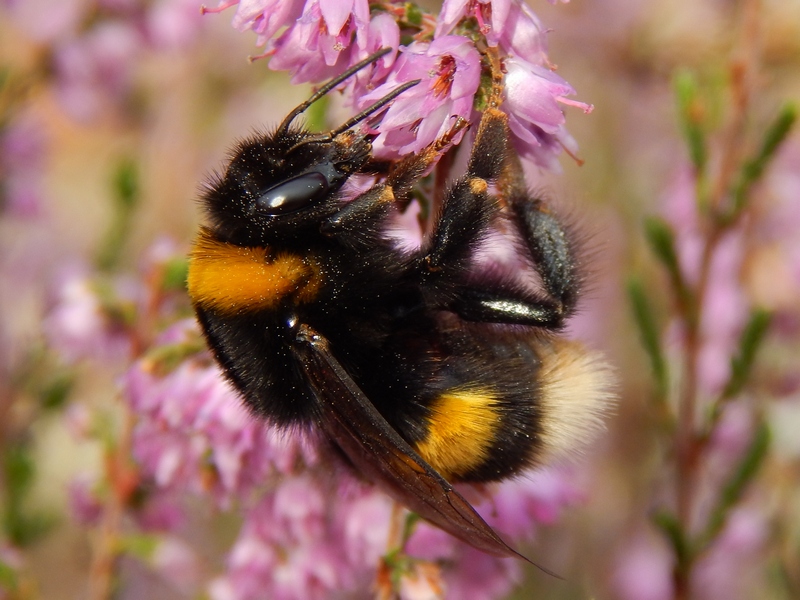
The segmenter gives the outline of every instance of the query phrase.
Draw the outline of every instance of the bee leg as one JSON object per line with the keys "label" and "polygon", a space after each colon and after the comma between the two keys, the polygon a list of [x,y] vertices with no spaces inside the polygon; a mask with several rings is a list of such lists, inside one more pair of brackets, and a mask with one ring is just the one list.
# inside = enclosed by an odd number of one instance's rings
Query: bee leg
{"label": "bee leg", "polygon": [[468,126],[468,121],[459,118],[448,132],[418,153],[410,155],[392,166],[385,181],[374,186],[347,204],[340,210],[322,223],[321,230],[324,234],[335,237],[343,244],[349,246],[372,242],[382,234],[381,225],[385,217],[393,206],[403,207],[408,205],[414,185],[430,169],[437,157],[449,147],[458,133]]}
{"label": "bee leg", "polygon": [[483,114],[469,160],[467,173],[453,184],[447,192],[441,211],[436,221],[422,261],[423,267],[429,276],[428,280],[436,280],[435,274],[440,273],[443,278],[462,272],[469,267],[473,251],[483,238],[491,221],[499,211],[499,204],[489,192],[489,183],[498,181],[503,172],[507,154],[507,134],[505,114],[495,108],[489,108]]}
{"label": "bee leg", "polygon": [[[574,310],[580,282],[574,257],[574,245],[568,232],[540,199],[532,197],[525,183],[519,160],[508,151],[508,127],[506,114],[493,106],[484,111],[470,159],[467,175],[458,181],[449,192],[422,263],[428,271],[427,280],[441,279],[440,288],[456,272],[468,273],[473,249],[481,240],[491,220],[500,210],[498,203],[502,204],[526,245],[531,261],[541,278],[546,295],[520,290],[517,285],[493,286],[493,291],[487,291],[485,286],[467,284],[455,290],[445,290],[449,294],[448,307],[466,320],[527,325],[557,329]],[[489,182],[494,182],[498,193],[496,198],[487,192]],[[442,273],[443,277],[435,278],[436,273]]]}

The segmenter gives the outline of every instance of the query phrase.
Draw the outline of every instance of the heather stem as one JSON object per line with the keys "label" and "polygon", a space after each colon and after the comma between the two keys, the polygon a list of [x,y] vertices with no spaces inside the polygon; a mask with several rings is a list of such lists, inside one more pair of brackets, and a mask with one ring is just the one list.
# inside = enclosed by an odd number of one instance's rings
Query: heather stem
{"label": "heather stem", "polygon": [[[702,252],[698,282],[690,303],[682,303],[679,307],[686,331],[683,366],[684,372],[678,407],[678,426],[675,439],[676,459],[676,499],[678,520],[683,532],[691,532],[694,506],[694,488],[697,481],[697,467],[701,464],[706,446],[700,438],[696,424],[698,397],[698,358],[703,342],[702,336],[703,310],[709,283],[712,262],[723,234],[737,225],[735,221],[724,221],[718,217],[722,213],[741,161],[741,150],[744,146],[745,128],[756,67],[759,0],[746,0],[743,4],[743,23],[740,41],[743,57],[735,61],[731,68],[733,109],[729,125],[723,137],[720,166],[715,182],[709,186],[702,181],[708,174],[698,172],[698,190],[710,189],[710,196],[706,199],[698,197],[698,207],[707,207],[707,233]],[[690,554],[687,564],[675,571],[675,599],[682,600],[691,597],[690,586],[693,558]]]}

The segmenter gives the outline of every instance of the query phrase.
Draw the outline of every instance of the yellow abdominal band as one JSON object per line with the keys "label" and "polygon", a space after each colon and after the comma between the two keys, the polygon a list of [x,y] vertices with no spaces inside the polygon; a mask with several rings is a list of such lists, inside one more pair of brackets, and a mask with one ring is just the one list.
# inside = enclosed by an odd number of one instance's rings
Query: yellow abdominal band
{"label": "yellow abdominal band", "polygon": [[274,308],[289,295],[299,302],[311,302],[316,295],[321,283],[319,266],[310,258],[284,252],[275,252],[265,247],[242,247],[216,240],[207,228],[202,228],[190,254],[188,278],[188,290],[194,304],[226,314],[236,314]]}
{"label": "yellow abdominal band", "polygon": [[431,406],[431,415],[426,439],[416,444],[416,450],[429,464],[447,479],[457,480],[460,476],[481,465],[486,459],[494,440],[500,417],[496,404],[496,399],[491,390],[476,388],[452,389],[440,395]]}

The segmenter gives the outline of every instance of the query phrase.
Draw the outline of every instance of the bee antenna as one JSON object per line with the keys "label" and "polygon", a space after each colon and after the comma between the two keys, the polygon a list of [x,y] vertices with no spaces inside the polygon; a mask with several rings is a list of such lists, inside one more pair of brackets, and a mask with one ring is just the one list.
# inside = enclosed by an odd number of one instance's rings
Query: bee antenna
{"label": "bee antenna", "polygon": [[406,90],[419,84],[421,80],[417,79],[405,83],[397,87],[391,92],[353,117],[343,124],[327,134],[331,139],[356,125],[378,111]]}
{"label": "bee antenna", "polygon": [[310,98],[292,110],[283,121],[277,131],[286,132],[294,119],[306,110],[315,102],[324,96],[334,88],[347,79],[365,67],[376,62],[382,57],[392,51],[392,47],[384,47],[351,67],[319,88]]}
{"label": "bee antenna", "polygon": [[311,143],[322,143],[331,142],[338,135],[359,123],[378,111],[406,90],[419,84],[421,80],[417,79],[405,83],[397,87],[391,92],[374,103],[335,129],[325,133],[303,140],[290,148],[287,153],[291,153],[299,147]]}

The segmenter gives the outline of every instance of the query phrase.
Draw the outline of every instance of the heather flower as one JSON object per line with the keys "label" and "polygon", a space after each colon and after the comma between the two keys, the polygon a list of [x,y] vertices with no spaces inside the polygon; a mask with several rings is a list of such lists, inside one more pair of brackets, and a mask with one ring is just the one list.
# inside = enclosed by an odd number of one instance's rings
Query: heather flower
{"label": "heather flower", "polygon": [[58,48],[55,55],[55,64],[57,75],[56,87],[58,96],[64,109],[75,119],[87,120],[99,113],[108,97],[118,102],[129,94],[133,86],[132,67],[143,48],[144,40],[140,31],[132,24],[121,19],[116,21],[107,20],[102,22],[80,37],[75,37]]}
{"label": "heather flower", "polygon": [[154,568],[175,588],[187,594],[193,592],[199,582],[201,571],[198,556],[192,547],[184,541],[173,536],[163,536],[159,540],[157,545],[153,551],[150,561]]}
{"label": "heather flower", "polygon": [[[394,18],[385,13],[380,13],[371,18],[367,33],[366,44],[362,47],[355,47],[351,62],[356,63],[383,48],[398,48],[400,44],[400,30]],[[387,77],[394,65],[397,56],[397,52],[390,52],[379,59],[374,65],[358,72],[353,78],[353,98],[357,98],[372,91],[377,83],[382,81]]]}
{"label": "heather flower", "polygon": [[275,494],[268,494],[246,514],[239,538],[235,543],[228,558],[226,575],[213,582],[209,593],[214,600],[246,600],[267,597],[280,600],[327,598],[335,590],[342,590],[348,574],[347,565],[330,535],[327,510],[335,501],[335,496],[321,486],[321,480],[302,475],[297,478],[287,477]]}
{"label": "heather flower", "polygon": [[574,89],[562,78],[546,68],[516,57],[510,57],[505,62],[506,71],[505,90],[506,100],[501,107],[508,113],[509,127],[514,138],[515,146],[521,156],[546,169],[557,171],[559,168],[556,157],[562,147],[572,154],[576,152],[576,144],[565,128],[565,118],[560,105],[570,105],[579,107],[587,113],[592,111],[591,105],[569,100],[566,96],[575,94]]}
{"label": "heather flower", "polygon": [[73,479],[68,486],[68,496],[70,511],[73,519],[78,523],[85,526],[92,526],[98,523],[103,511],[103,505],[101,500],[97,495],[96,489],[97,483],[90,474],[84,474]]}
{"label": "heather flower", "polygon": [[488,555],[470,547],[464,547],[458,561],[444,573],[445,588],[447,592],[445,596],[446,600],[488,600],[504,597],[510,593],[522,577],[522,571],[520,563],[513,559],[501,559]]}
{"label": "heather flower", "polygon": [[104,306],[97,291],[96,284],[82,268],[73,268],[62,273],[56,285],[53,307],[45,318],[44,329],[50,347],[57,351],[65,362],[74,363],[84,359],[111,361],[121,360],[129,355],[130,347],[129,335]]}
{"label": "heather flower", "polygon": [[369,8],[367,0],[350,0],[350,2],[340,2],[328,0],[308,0],[301,17],[275,42],[275,48],[271,55],[270,68],[276,70],[288,70],[292,75],[292,83],[300,83],[310,81],[320,81],[331,78],[347,68],[351,62],[351,52],[348,51],[354,38],[358,47],[366,47],[369,22]]}
{"label": "heather flower", "polygon": [[[267,45],[267,51],[273,48],[268,44],[271,40],[281,29],[294,23],[301,16],[304,4],[303,0],[247,0],[239,3],[232,21],[233,27],[241,32],[252,30],[258,35],[257,46]],[[218,12],[236,3],[224,1],[215,10],[203,9],[207,12]]]}
{"label": "heather flower", "polygon": [[473,99],[480,82],[480,57],[472,42],[462,36],[445,36],[428,43],[415,43],[403,49],[385,83],[376,88],[369,94],[359,99],[359,108],[363,108],[383,97],[403,83],[417,79],[421,82],[397,98],[385,112],[380,127],[380,133],[373,143],[374,151],[377,156],[385,158],[417,152],[450,130],[458,117],[467,119],[471,116]]}
{"label": "heather flower", "polygon": [[158,48],[176,49],[185,47],[194,40],[200,27],[201,19],[201,14],[197,9],[197,0],[162,0],[152,4],[146,13],[144,19],[148,42]]}
{"label": "heather flower", "polygon": [[547,54],[547,48],[546,29],[539,19],[526,3],[522,1],[512,1],[505,22],[507,26],[497,29],[498,41],[499,46],[511,55],[536,65],[549,65]]}
{"label": "heather flower", "polygon": [[474,17],[478,23],[481,32],[486,38],[491,47],[497,45],[497,41],[504,31],[504,27],[508,21],[509,13],[513,0],[445,0],[442,5],[436,29],[435,36],[439,37],[449,34],[461,20],[470,17]]}
{"label": "heather flower", "polygon": [[507,532],[517,540],[522,540],[529,536],[537,524],[553,524],[558,521],[564,509],[578,504],[584,496],[576,483],[572,474],[567,471],[555,468],[540,468],[515,479],[503,482],[499,484],[490,501],[484,507],[491,510],[483,513],[484,517],[501,531]]}
{"label": "heather flower", "polygon": [[671,600],[674,596],[672,576],[672,558],[664,543],[659,543],[642,535],[633,537],[627,541],[616,561],[616,566],[614,570],[612,584],[618,598],[622,600]]}
{"label": "heather flower", "polygon": [[124,381],[125,397],[140,418],[134,433],[133,452],[143,470],[160,488],[190,491],[201,493],[209,491],[223,505],[264,481],[273,469],[265,426],[249,414],[238,397],[221,377],[217,368],[204,366],[194,361],[187,361],[163,378],[153,374],[146,360],[138,362],[126,375]]}
{"label": "heather flower", "polygon": [[753,586],[760,571],[763,558],[763,547],[769,537],[769,525],[765,516],[756,509],[744,507],[733,510],[728,514],[725,527],[710,549],[705,552],[699,560],[693,573],[692,584],[696,597],[712,600],[732,600],[753,598],[759,595]]}
{"label": "heather flower", "polygon": [[29,217],[38,215],[41,211],[43,193],[42,184],[45,159],[46,136],[42,126],[31,118],[17,117],[0,129],[0,206],[4,213],[16,216]]}
{"label": "heather flower", "polygon": [[475,18],[482,33],[490,46],[498,46],[509,54],[538,65],[547,64],[546,47],[546,30],[536,15],[525,3],[518,0],[446,0],[443,4],[434,36],[439,37],[450,33],[461,20],[471,17]]}

